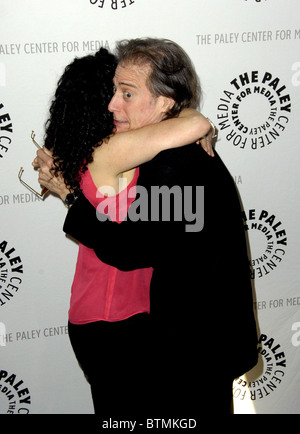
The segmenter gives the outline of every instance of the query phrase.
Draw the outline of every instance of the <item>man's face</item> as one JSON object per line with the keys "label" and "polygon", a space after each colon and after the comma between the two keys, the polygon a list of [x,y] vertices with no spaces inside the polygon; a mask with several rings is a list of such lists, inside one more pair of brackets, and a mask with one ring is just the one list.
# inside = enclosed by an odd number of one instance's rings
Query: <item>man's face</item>
{"label": "man's face", "polygon": [[116,133],[128,131],[159,122],[163,119],[166,112],[173,101],[168,98],[160,96],[156,98],[150,92],[146,84],[150,73],[150,67],[147,65],[139,65],[127,64],[123,66],[121,64],[117,67],[114,79],[114,83],[115,93],[108,107],[109,111],[113,112],[115,129]]}

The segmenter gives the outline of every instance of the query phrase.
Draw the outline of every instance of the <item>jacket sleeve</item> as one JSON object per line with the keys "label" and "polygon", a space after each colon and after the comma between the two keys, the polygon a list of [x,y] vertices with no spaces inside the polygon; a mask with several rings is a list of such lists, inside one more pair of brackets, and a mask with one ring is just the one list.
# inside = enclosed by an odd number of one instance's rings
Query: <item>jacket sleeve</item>
{"label": "jacket sleeve", "polygon": [[63,230],[70,236],[86,246],[94,250],[96,254],[102,261],[122,270],[127,271],[139,268],[155,267],[156,263],[162,260],[165,251],[172,247],[176,238],[175,233],[182,230],[182,222],[142,221],[132,221],[128,219],[120,223],[113,222],[107,218],[105,221],[99,219],[99,215],[93,205],[86,199],[84,195],[81,195],[72,206],[69,210],[64,223]]}

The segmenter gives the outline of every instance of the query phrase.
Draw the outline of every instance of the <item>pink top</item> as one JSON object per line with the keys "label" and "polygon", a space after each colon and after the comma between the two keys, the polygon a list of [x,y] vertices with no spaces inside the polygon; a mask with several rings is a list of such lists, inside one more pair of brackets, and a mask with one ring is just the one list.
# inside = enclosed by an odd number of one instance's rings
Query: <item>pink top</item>
{"label": "pink top", "polygon": [[[120,321],[138,313],[150,312],[150,285],[153,269],[149,268],[130,271],[121,271],[114,267],[103,263],[96,255],[92,249],[85,247],[80,242],[75,274],[72,286],[69,314],[69,321],[74,324],[82,324],[101,320],[106,321]],[[81,185],[82,191],[95,208],[105,199],[103,205],[111,219],[119,223],[125,219],[128,209],[136,194],[136,185],[140,169],[136,169],[134,177],[130,184],[118,194],[114,196],[105,197],[98,191],[88,169],[82,176]],[[127,197],[130,189],[130,198]]]}

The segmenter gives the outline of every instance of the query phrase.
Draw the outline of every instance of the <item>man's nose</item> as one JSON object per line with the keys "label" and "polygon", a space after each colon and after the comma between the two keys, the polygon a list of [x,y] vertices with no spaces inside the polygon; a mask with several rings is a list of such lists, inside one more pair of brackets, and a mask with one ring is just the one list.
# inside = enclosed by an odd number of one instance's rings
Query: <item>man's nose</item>
{"label": "man's nose", "polygon": [[108,106],[108,110],[111,112],[113,112],[118,111],[119,107],[118,97],[116,93],[115,93],[112,98]]}

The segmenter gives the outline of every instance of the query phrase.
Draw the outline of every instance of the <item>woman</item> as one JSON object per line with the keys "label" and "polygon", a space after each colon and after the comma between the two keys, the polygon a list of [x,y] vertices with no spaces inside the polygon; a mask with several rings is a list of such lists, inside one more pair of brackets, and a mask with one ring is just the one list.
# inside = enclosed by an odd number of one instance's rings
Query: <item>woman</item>
{"label": "woman", "polygon": [[[76,60],[68,66],[60,80],[50,110],[51,117],[47,123],[45,145],[52,152],[54,163],[54,173],[58,182],[57,192],[63,200],[70,191],[81,189],[95,208],[104,200],[111,200],[112,206],[108,206],[111,219],[122,222],[133,199],[128,198],[128,190],[135,187],[139,171],[138,166],[151,159],[162,150],[188,144],[207,134],[212,126],[201,114],[192,110],[184,110],[177,119],[168,119],[153,125],[125,133],[113,134],[113,119],[107,108],[113,94],[112,81],[117,63],[113,55],[102,49],[98,53]],[[141,411],[147,400],[147,385],[145,371],[151,369],[147,362],[147,355],[149,339],[149,292],[152,269],[142,269],[124,272],[101,262],[91,250],[80,244],[69,310],[69,334],[75,354],[91,384],[92,394],[96,413],[112,415],[112,410],[119,418],[121,409]],[[160,110],[168,111],[171,100],[159,96],[156,101]],[[131,391],[130,406],[120,391]],[[39,180],[43,184],[43,176],[40,172]],[[65,183],[59,183],[62,176]]]}

